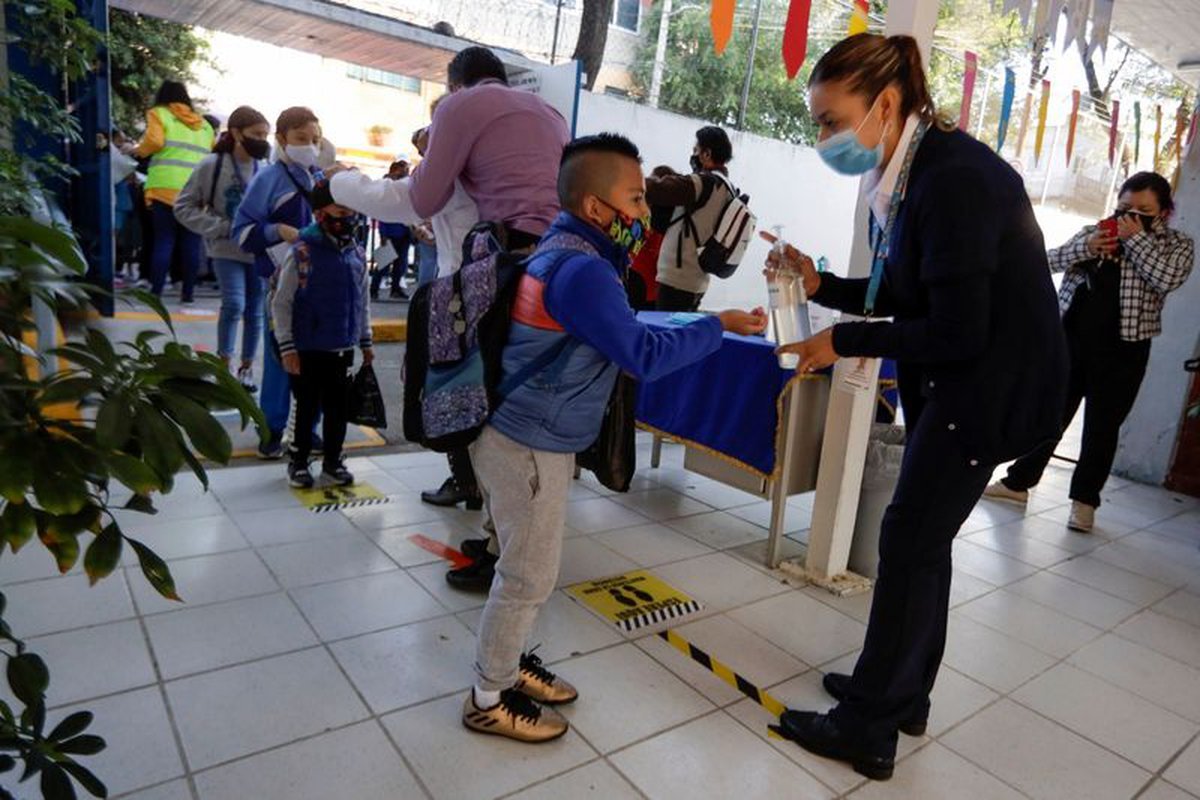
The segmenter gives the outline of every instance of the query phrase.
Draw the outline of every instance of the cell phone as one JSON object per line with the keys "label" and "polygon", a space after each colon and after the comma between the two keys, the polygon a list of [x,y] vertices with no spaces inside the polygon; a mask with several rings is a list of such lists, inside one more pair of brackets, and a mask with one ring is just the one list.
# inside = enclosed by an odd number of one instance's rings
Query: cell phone
{"label": "cell phone", "polygon": [[1097,224],[1100,231],[1104,236],[1114,238],[1118,236],[1118,222],[1116,218],[1107,218],[1102,220]]}

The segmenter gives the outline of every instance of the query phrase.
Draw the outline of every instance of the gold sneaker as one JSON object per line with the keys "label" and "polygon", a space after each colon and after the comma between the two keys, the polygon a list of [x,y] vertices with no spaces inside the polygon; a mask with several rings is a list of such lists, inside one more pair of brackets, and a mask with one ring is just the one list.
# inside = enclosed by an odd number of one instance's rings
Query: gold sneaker
{"label": "gold sneaker", "polygon": [[532,698],[540,704],[553,706],[574,702],[578,697],[578,691],[569,683],[545,668],[541,659],[532,652],[521,655],[519,681],[514,688]]}
{"label": "gold sneaker", "polygon": [[491,709],[479,709],[474,702],[474,691],[470,690],[464,705],[462,721],[467,728],[477,732],[501,736],[528,743],[540,743],[555,740],[566,734],[569,728],[567,720],[560,714],[552,709],[540,707],[527,695],[514,689],[501,691],[501,701]]}

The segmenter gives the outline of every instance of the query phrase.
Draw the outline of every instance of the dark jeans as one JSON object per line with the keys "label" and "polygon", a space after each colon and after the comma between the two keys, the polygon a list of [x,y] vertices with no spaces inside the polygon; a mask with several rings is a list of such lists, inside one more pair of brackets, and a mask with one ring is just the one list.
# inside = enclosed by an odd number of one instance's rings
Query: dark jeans
{"label": "dark jeans", "polygon": [[311,452],[313,428],[318,412],[323,412],[324,464],[333,465],[340,461],[346,434],[351,380],[350,372],[354,358],[353,349],[341,352],[317,351],[303,351],[299,353],[301,367],[299,376],[292,376],[292,387],[297,403],[293,449],[295,459],[307,461]]}
{"label": "dark jeans", "polygon": [[471,495],[479,495],[479,487],[468,448],[464,447],[458,449],[450,450],[447,454],[448,461],[452,476],[459,489]]}
{"label": "dark jeans", "polygon": [[831,712],[837,721],[881,749],[894,749],[900,722],[925,709],[944,653],[952,571],[950,545],[980,497],[992,473],[992,465],[970,466],[944,412],[932,404],[923,409],[916,420],[910,420],[909,436],[897,488],[881,524],[879,569],[863,650],[856,665],[847,698]]}
{"label": "dark jeans", "polygon": [[192,299],[202,253],[202,241],[200,237],[183,226],[176,220],[172,207],[157,200],[150,203],[153,220],[153,253],[151,261],[151,292],[161,297],[173,260],[180,261],[183,284],[181,299],[188,302]]}
{"label": "dark jeans", "polygon": [[656,305],[658,311],[681,312],[693,312],[698,311],[704,295],[684,291],[659,283]]}
{"label": "dark jeans", "polygon": [[409,255],[411,240],[410,234],[400,237],[389,237],[390,242],[398,254],[398,258],[389,265],[377,265],[371,279],[370,290],[372,294],[377,294],[386,275],[390,272],[391,278],[391,292],[395,294],[402,289],[402,280],[410,265]]}
{"label": "dark jeans", "polygon": [[[1086,399],[1080,455],[1071,482],[1070,499],[1097,508],[1101,505],[1101,491],[1111,471],[1118,444],[1120,427],[1134,405],[1148,363],[1151,341],[1131,342],[1118,341],[1098,342],[1084,331],[1067,324],[1067,337],[1070,360],[1067,403],[1063,425],[1064,430],[1070,425],[1082,401]],[[1046,444],[1015,462],[1009,469],[1003,483],[1012,490],[1024,491],[1038,484],[1058,444],[1058,440]]]}

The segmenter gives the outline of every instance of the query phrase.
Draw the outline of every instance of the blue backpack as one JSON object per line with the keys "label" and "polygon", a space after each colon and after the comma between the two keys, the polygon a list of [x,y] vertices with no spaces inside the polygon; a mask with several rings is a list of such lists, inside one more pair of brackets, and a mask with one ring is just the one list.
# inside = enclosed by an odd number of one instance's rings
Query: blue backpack
{"label": "blue backpack", "polygon": [[[515,373],[501,381],[503,349],[507,343],[517,290],[529,256],[506,251],[501,243],[504,237],[493,223],[480,223],[469,233],[464,244],[464,264],[457,273],[437,279],[419,288],[410,301],[404,369],[404,438],[440,453],[462,448],[474,441],[503,398],[562,355],[575,340],[563,337]],[[553,239],[540,245],[538,250],[559,249],[563,260],[579,250],[557,248]]]}

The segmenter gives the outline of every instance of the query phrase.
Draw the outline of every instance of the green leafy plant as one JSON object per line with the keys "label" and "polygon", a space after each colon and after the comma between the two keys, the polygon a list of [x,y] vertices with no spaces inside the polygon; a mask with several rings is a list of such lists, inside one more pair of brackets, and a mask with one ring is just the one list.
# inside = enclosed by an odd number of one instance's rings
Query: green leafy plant
{"label": "green leafy plant", "polygon": [[[86,304],[90,291],[78,280],[87,268],[75,239],[68,233],[23,217],[0,217],[0,558],[6,546],[14,555],[37,538],[65,574],[80,562],[92,585],[113,573],[126,546],[133,548],[147,581],[166,599],[181,599],[167,564],[146,545],[123,534],[113,498],[118,484],[132,494],[119,508],[154,515],[154,497],[172,490],[177,472],[186,466],[207,489],[208,481],[201,457],[223,464],[231,458],[231,439],[212,412],[222,407],[238,410],[243,428],[251,423],[265,431],[260,410],[216,355],[197,352],[174,338],[169,315],[155,296],[138,292],[135,298],[156,310],[171,332],[143,331],[131,342],[113,343],[98,329],[48,352],[67,366],[47,375],[48,360],[30,347],[36,336],[31,309],[40,302],[54,310]],[[50,680],[45,664],[16,638],[3,618],[4,597],[0,594],[0,650],[8,659],[7,679],[14,695],[25,707],[18,713],[0,704],[0,773],[14,769],[19,759],[25,765],[22,781],[40,774],[42,794],[49,800],[75,797],[72,779],[94,796],[107,796],[103,784],[72,758],[101,751],[104,740],[82,733],[92,717],[76,713],[46,734],[46,691]],[[83,403],[96,411],[93,417],[82,412]]]}
{"label": "green leafy plant", "polygon": [[[190,83],[195,79],[195,66],[210,63],[208,42],[190,26],[112,7],[109,17],[109,48],[111,77],[113,126],[134,137],[144,129],[144,114],[151,106],[155,94],[164,79]],[[193,96],[193,101],[202,106],[201,98]]]}

